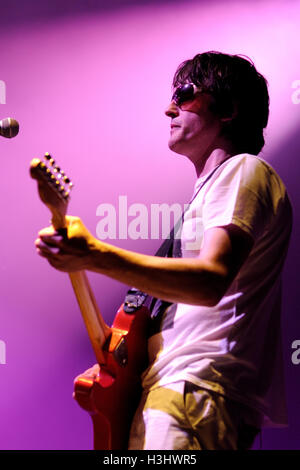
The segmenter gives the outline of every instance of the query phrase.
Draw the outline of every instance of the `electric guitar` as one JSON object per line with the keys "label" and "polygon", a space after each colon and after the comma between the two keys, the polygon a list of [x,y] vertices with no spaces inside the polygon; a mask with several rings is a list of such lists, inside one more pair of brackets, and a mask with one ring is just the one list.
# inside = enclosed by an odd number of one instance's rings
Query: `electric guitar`
{"label": "electric guitar", "polygon": [[[106,324],[97,305],[85,271],[68,273],[70,278],[97,361],[100,366],[100,371],[97,377],[93,379],[83,374],[75,379],[74,396],[81,407],[90,413],[93,422],[94,436],[94,449],[111,450],[121,450],[127,449],[130,425],[141,395],[141,385],[140,376],[147,364],[147,345],[146,334],[149,318],[149,310],[143,306],[134,313],[125,313],[123,303],[116,315],[111,328]],[[33,159],[30,165],[30,171],[31,177],[37,180],[40,199],[50,209],[52,216],[52,224],[56,230],[63,231],[66,227],[66,217],[72,183],[68,177],[56,164],[50,154],[46,153],[43,160]]]}

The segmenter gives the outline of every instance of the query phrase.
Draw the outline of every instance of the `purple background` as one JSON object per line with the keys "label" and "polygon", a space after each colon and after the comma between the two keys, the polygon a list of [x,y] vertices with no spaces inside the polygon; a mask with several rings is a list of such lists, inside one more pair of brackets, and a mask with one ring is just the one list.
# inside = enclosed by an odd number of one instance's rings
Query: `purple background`
{"label": "purple background", "polygon": [[[13,140],[1,139],[1,194],[0,339],[6,343],[6,364],[0,364],[0,449],[92,449],[92,429],[89,416],[72,400],[73,378],[95,362],[93,353],[67,275],[54,270],[42,259],[36,255],[33,242],[39,229],[49,224],[49,213],[37,197],[36,185],[28,175],[29,161],[49,150],[75,182],[69,213],[81,216],[90,231],[96,236],[96,208],[102,202],[117,204],[119,195],[127,195],[129,203],[185,203],[190,196],[195,177],[193,168],[184,157],[173,154],[167,147],[169,121],[163,113],[170,97],[171,80],[177,64],[197,53],[212,50],[249,55],[269,81],[271,112],[263,157],[277,169],[287,186],[294,206],[294,230],[284,274],[283,335],[290,425],[286,429],[262,431],[262,449],[300,449],[299,365],[293,365],[291,343],[300,337],[298,314],[299,230],[299,134],[300,106],[292,103],[292,82],[300,78],[300,53],[298,37],[300,12],[300,3],[296,1],[195,2],[131,1],[58,1],[11,0],[0,7],[1,53],[0,80],[6,81],[6,104],[0,104],[1,118],[12,116],[20,121],[20,134]],[[104,318],[110,323],[122,300],[126,287],[101,275],[89,275]],[[114,240],[119,246],[151,254],[159,244],[159,240]]]}

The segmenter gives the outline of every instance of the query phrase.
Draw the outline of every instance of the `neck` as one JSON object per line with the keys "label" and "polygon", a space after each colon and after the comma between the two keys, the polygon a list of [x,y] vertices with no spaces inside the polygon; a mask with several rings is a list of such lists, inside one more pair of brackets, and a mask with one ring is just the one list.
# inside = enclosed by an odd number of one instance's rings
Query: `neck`
{"label": "neck", "polygon": [[197,160],[194,164],[197,176],[197,178],[207,175],[211,171],[217,166],[229,158],[234,155],[234,152],[228,149],[220,148],[214,148],[207,156],[203,156]]}

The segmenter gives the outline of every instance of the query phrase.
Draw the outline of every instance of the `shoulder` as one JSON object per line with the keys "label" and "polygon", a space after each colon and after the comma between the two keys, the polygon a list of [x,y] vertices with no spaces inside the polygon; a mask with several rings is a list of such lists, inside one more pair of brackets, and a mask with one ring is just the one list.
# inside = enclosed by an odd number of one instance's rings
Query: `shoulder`
{"label": "shoulder", "polygon": [[269,193],[270,195],[282,197],[286,195],[286,189],[284,184],[280,177],[272,166],[265,160],[258,156],[250,154],[240,154],[231,157],[220,165],[220,166],[211,179],[211,186],[225,185],[245,187],[258,195]]}
{"label": "shoulder", "polygon": [[220,173],[225,170],[230,171],[242,171],[250,173],[250,174],[254,172],[259,172],[263,174],[273,174],[279,177],[273,167],[266,161],[260,157],[255,155],[249,154],[243,153],[245,154],[239,154],[231,157],[220,165]]}

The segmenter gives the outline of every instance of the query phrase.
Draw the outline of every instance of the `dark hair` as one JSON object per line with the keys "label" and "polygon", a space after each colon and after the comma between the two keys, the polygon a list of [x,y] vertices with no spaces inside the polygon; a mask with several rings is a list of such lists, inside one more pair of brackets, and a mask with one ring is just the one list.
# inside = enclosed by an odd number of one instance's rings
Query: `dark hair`
{"label": "dark hair", "polygon": [[196,55],[193,59],[187,60],[180,64],[174,76],[173,83],[174,87],[190,81],[207,93],[211,94],[214,99],[213,110],[221,117],[232,117],[232,119],[224,122],[223,135],[231,141],[237,153],[249,153],[257,155],[264,146],[263,130],[267,125],[269,113],[269,97],[266,80],[256,69],[252,61],[239,55],[232,55],[212,51]]}

